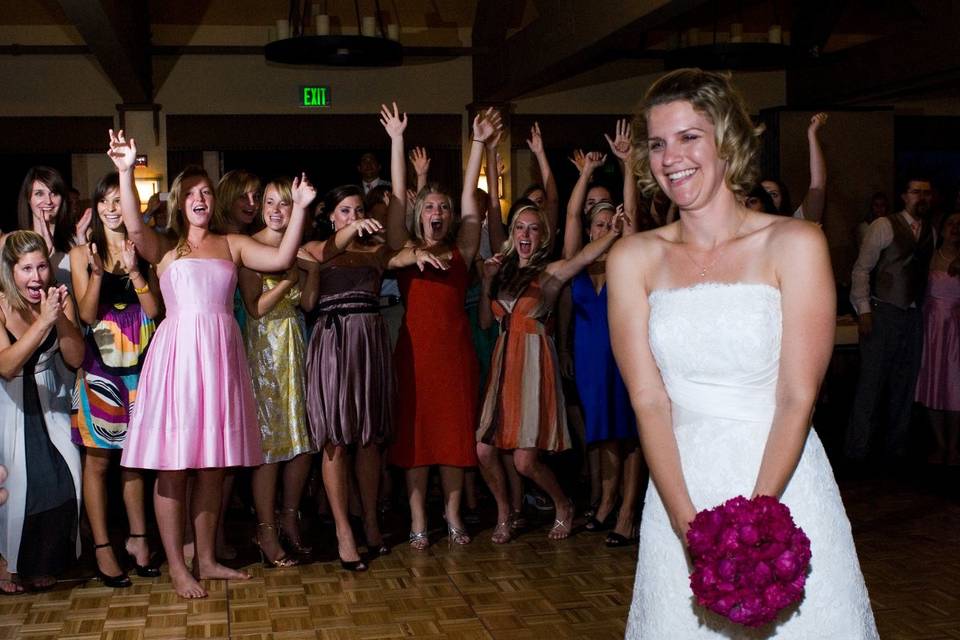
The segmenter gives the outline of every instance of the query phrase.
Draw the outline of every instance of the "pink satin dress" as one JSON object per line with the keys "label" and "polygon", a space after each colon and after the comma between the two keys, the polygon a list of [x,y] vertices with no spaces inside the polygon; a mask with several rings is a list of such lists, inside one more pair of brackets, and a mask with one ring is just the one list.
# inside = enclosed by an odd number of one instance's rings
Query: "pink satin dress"
{"label": "pink satin dress", "polygon": [[154,335],[140,377],[137,401],[133,411],[121,462],[126,467],[166,470],[260,465],[262,457],[256,404],[242,337],[233,313],[233,297],[237,279],[236,267],[231,261],[220,259],[180,258],[169,265],[159,279],[167,314]]}

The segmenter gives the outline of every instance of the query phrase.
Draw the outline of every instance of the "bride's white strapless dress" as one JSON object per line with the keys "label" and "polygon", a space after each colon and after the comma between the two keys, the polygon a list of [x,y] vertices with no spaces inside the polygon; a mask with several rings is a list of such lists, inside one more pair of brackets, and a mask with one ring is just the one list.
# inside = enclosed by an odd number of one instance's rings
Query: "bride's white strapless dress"
{"label": "bride's white strapless dress", "polygon": [[[751,496],[774,413],[782,329],[780,290],[767,285],[706,283],[687,288],[656,291],[650,294],[649,342],[672,404],[672,421],[687,487],[696,510],[711,508],[737,495]],[[758,630],[736,625],[696,604],[689,585],[690,568],[684,546],[670,525],[663,503],[653,483],[648,487],[640,531],[638,565],[626,637],[634,640],[755,638],[855,640],[879,638],[847,518],[831,468],[819,438],[812,428],[796,469],[781,498],[811,540],[812,561],[803,602],[786,610],[771,624]]]}

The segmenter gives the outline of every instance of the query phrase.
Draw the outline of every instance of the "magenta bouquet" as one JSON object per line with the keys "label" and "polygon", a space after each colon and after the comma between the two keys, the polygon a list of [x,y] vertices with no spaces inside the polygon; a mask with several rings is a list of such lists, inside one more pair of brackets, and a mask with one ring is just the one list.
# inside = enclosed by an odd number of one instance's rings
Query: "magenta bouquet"
{"label": "magenta bouquet", "polygon": [[750,500],[738,495],[722,505],[698,513],[686,535],[694,569],[690,576],[691,588],[699,604],[739,624],[752,627],[762,626],[773,620],[780,610],[802,599],[811,556],[809,538],[793,521],[788,507],[772,496],[758,496]]}

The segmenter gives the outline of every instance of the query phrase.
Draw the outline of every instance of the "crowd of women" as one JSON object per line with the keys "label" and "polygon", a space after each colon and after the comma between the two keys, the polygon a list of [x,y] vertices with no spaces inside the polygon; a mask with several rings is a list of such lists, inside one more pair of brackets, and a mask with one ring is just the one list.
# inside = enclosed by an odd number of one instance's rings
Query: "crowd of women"
{"label": "crowd of women", "polygon": [[[382,108],[379,119],[390,141],[391,190],[342,185],[322,197],[323,238],[310,238],[308,220],[318,194],[306,176],[262,182],[247,171],[229,171],[216,184],[200,167],[187,167],[172,183],[166,205],[166,230],[143,219],[134,183],[135,141],[111,130],[108,153],[117,170],[101,179],[92,196],[93,214],[75,222],[66,216],[65,185],[55,171],[37,167],[26,176],[20,195],[19,230],[4,235],[0,273],[0,417],[0,462],[10,467],[9,502],[0,508],[0,591],[11,593],[49,587],[79,553],[81,504],[89,522],[99,579],[113,587],[129,586],[125,565],[142,577],[160,575],[149,544],[145,494],[152,489],[156,521],[174,588],[183,597],[205,597],[201,578],[246,579],[248,574],[220,563],[231,554],[221,527],[237,467],[250,467],[257,542],[266,566],[287,567],[312,558],[300,525],[300,509],[311,468],[317,458],[343,569],[363,572],[374,557],[390,552],[380,528],[378,507],[386,464],[403,468],[410,512],[409,545],[418,551],[429,547],[427,505],[430,468],[438,466],[446,528],[451,545],[471,542],[460,502],[472,502],[472,470],[477,466],[497,505],[490,540],[507,544],[523,527],[524,482],[550,498],[556,512],[548,537],[559,540],[571,535],[575,506],[544,455],[589,448],[596,480],[585,530],[608,532],[608,546],[634,544],[643,464],[633,409],[611,349],[607,317],[605,257],[620,237],[670,222],[675,213],[654,202],[640,205],[633,168],[637,146],[629,122],[620,121],[606,143],[624,172],[622,205],[592,177],[607,157],[596,151],[573,153],[578,172],[561,232],[556,184],[536,125],[528,140],[543,182],[529,187],[502,216],[497,151],[502,131],[500,115],[491,109],[475,116],[459,207],[447,191],[426,181],[426,155],[418,148],[411,154],[419,188],[407,194],[406,115],[394,105]],[[816,131],[826,119],[818,115],[811,123],[811,190],[800,209],[791,211],[778,181],[763,182],[773,204],[767,212],[819,219],[826,175]],[[128,530],[122,563],[108,537],[108,468],[119,455]],[[405,312],[393,338],[383,294],[384,278],[395,278]],[[483,164],[491,192],[476,189]],[[571,396],[579,397],[579,412],[566,407]]]}

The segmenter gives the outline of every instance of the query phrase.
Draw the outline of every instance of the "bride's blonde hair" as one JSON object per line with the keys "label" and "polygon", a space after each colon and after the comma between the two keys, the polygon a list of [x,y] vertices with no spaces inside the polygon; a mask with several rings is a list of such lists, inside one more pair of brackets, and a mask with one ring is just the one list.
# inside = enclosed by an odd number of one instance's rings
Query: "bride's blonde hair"
{"label": "bride's blonde hair", "polygon": [[677,69],[661,77],[649,88],[634,117],[632,130],[635,155],[633,170],[644,195],[649,196],[657,191],[658,185],[650,170],[647,118],[652,107],[675,102],[689,102],[695,110],[707,117],[715,127],[715,141],[719,157],[726,161],[725,184],[740,198],[745,197],[755,183],[759,174],[757,160],[763,126],[754,126],[742,97],[730,82],[730,74],[707,71],[695,68]]}

